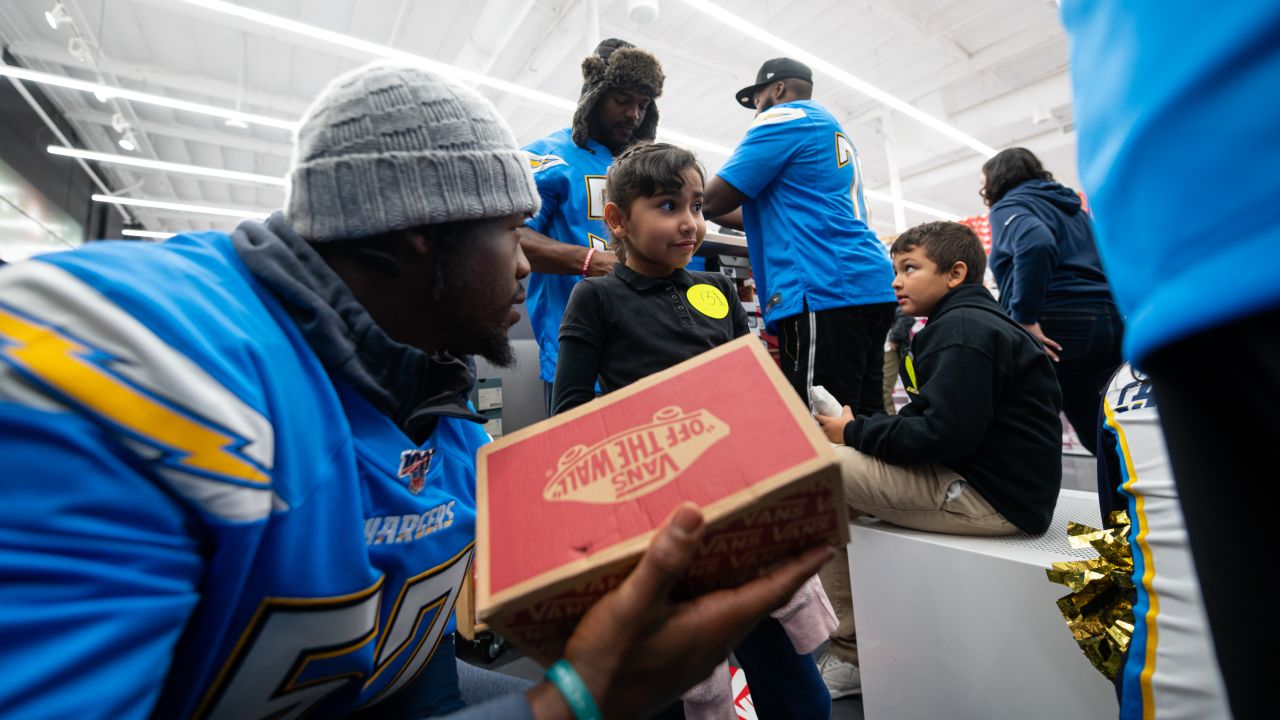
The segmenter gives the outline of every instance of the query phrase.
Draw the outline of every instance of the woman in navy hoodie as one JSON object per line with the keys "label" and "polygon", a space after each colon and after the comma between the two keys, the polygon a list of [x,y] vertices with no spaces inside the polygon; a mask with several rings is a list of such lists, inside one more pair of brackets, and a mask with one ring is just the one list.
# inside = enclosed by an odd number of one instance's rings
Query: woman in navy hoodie
{"label": "woman in navy hoodie", "polygon": [[1111,375],[1121,363],[1122,320],[1114,304],[1095,243],[1092,222],[1076,192],[1057,183],[1033,153],[1023,148],[1010,148],[999,153],[984,164],[981,194],[989,208],[992,237],[990,265],[1000,292],[998,301],[1008,314],[1041,341],[1053,361],[1063,398],[1064,411],[1083,445],[1092,453],[1096,448],[1100,397]]}

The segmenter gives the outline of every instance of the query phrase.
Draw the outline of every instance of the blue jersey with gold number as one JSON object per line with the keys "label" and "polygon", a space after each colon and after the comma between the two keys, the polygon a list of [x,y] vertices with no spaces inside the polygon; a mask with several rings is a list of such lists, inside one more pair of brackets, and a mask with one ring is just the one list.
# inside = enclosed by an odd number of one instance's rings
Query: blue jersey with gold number
{"label": "blue jersey with gold number", "polygon": [[[529,228],[564,243],[586,247],[607,248],[610,236],[603,220],[604,187],[608,169],[614,160],[611,152],[596,140],[589,140],[587,149],[573,143],[571,129],[567,128],[530,143],[525,147],[542,202],[540,212],[525,223]],[[581,278],[580,274],[565,275],[536,273],[529,276],[526,302],[530,320],[540,353],[540,378],[546,382],[553,382],[558,354],[559,327],[573,287]]]}
{"label": "blue jersey with gold number", "polygon": [[814,101],[804,100],[779,104],[759,114],[730,159],[716,174],[749,198],[742,207],[752,270],[767,326],[774,327],[779,319],[809,311],[894,301],[892,266],[883,245],[869,228],[859,161],[854,146],[830,112]]}
{"label": "blue jersey with gold number", "polygon": [[[429,711],[433,692],[455,690],[451,653],[434,653],[453,628],[452,608],[471,563],[474,538],[474,453],[489,437],[475,423],[442,417],[432,437],[419,446],[348,385],[329,376],[282,306],[251,277],[223,233],[202,233],[154,245],[109,242],[0,269],[0,638],[0,707],[6,717],[247,717],[343,714],[386,699],[424,698]],[[452,684],[429,680],[446,661]]]}

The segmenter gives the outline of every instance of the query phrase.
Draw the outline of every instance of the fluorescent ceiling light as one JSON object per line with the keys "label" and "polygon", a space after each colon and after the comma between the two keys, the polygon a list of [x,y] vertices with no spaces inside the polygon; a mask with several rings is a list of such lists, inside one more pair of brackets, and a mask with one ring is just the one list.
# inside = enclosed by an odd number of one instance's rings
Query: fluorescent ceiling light
{"label": "fluorescent ceiling light", "polygon": [[[571,111],[576,108],[576,103],[545,93],[400,50],[220,0],[176,0],[184,3],[349,49],[363,52],[379,57],[412,63],[438,73],[507,92],[559,109]],[[811,54],[797,48],[709,3],[684,0],[698,9],[776,47],[782,48],[794,57],[803,59],[811,65],[831,74],[908,115],[990,156],[996,151],[970,136],[887,93],[859,80]],[[733,154],[731,148],[682,133],[659,129],[659,135],[678,144],[711,152],[727,157]],[[942,218],[950,219],[958,216],[904,200],[903,205]]]}
{"label": "fluorescent ceiling light", "polygon": [[[945,220],[954,221],[960,220],[961,216],[925,205],[904,199],[900,201],[904,208],[910,209]],[[868,189],[864,189],[864,193],[867,198],[892,204],[895,201],[891,195],[881,192]]]}
{"label": "fluorescent ceiling light", "polygon": [[705,0],[682,0],[696,10],[720,22],[772,47],[787,56],[805,63],[815,70],[826,73],[852,88],[917,121],[938,132],[967,146],[988,157],[995,156],[996,150],[946,122],[925,112],[905,101],[841,69],[833,64],[750,23],[733,13]]}
{"label": "fluorescent ceiling light", "polygon": [[100,162],[111,163],[170,172],[248,182],[283,187],[286,183],[284,178],[265,175],[153,160],[142,158],[90,151],[54,145],[50,145],[47,149],[50,154]]}
{"label": "fluorescent ceiling light", "polygon": [[411,63],[432,71],[534,100],[562,110],[573,111],[576,107],[576,103],[542,92],[483,74],[455,67],[429,58],[303,23],[220,0],[177,0],[182,2],[219,13],[236,17],[291,33],[376,56]]}
{"label": "fluorescent ceiling light", "polygon": [[299,122],[236,111],[204,104],[191,102],[85,81],[35,71],[0,63],[0,76],[61,87],[95,94],[99,99],[116,98],[161,106],[183,111],[212,116],[291,131],[295,130]]}
{"label": "fluorescent ceiling light", "polygon": [[[577,103],[542,92],[399,50],[220,0],[176,0],[181,2],[379,57],[407,62],[446,75],[513,94],[562,110],[573,111]],[[246,113],[37,72],[0,63],[0,75],[93,93],[101,100],[111,97],[158,105],[221,118],[230,121],[249,123],[293,131],[299,122]],[[961,136],[967,145],[976,140],[894,97],[860,81],[814,56],[731,15],[714,5],[696,0],[684,0],[715,18],[719,12],[731,20],[724,22],[757,38],[770,38],[765,41],[806,62],[843,80],[842,75],[883,95],[887,104],[926,123],[953,137]],[[664,138],[688,147],[700,149],[727,157],[733,153],[729,147],[678,132],[661,130],[659,134]],[[903,206],[944,219],[959,219],[957,215],[905,200]],[[224,213],[244,217],[266,217],[262,212],[238,210]],[[219,177],[212,172],[231,173],[207,168],[200,169],[211,172],[199,173],[174,167],[173,171]],[[891,196],[867,190],[868,198],[892,202]],[[123,205],[127,199],[103,195],[101,202],[116,202]],[[978,142],[985,154],[994,155],[994,150]],[[183,208],[203,208],[184,204]],[[198,209],[184,211],[205,212]]]}
{"label": "fluorescent ceiling light", "polygon": [[[473,84],[492,88],[537,102],[559,110],[571,112],[576,109],[576,102],[476,72],[460,68],[419,55],[321,28],[220,0],[177,0],[184,3],[348,49],[366,53],[373,56],[407,63]],[[682,145],[728,156],[732,154],[731,148],[677,132],[660,130],[659,135]]]}
{"label": "fluorescent ceiling light", "polygon": [[92,201],[112,204],[198,214],[260,219],[268,217],[270,213],[257,210],[229,208],[133,198],[96,194],[91,196]]}
{"label": "fluorescent ceiling light", "polygon": [[175,235],[177,233],[168,232],[143,230],[137,229],[125,229],[121,231],[123,236],[157,239],[166,239]]}

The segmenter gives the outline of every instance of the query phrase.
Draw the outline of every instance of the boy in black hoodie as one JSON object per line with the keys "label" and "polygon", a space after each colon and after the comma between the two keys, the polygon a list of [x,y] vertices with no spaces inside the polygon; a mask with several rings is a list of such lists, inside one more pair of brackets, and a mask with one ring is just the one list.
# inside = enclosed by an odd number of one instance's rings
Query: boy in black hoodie
{"label": "boy in black hoodie", "polygon": [[[904,314],[929,317],[928,325],[913,338],[900,372],[911,401],[895,416],[877,414],[855,418],[847,405],[840,417],[817,417],[841,458],[846,499],[851,509],[899,525],[927,531],[972,535],[1039,534],[1049,527],[1061,480],[1061,396],[1050,361],[1042,346],[1002,310],[982,283],[987,258],[978,239],[968,227],[950,221],[920,225],[900,235],[891,248],[895,271],[894,290]],[[825,567],[822,579],[840,620],[823,665],[823,674],[833,692],[859,683],[847,561],[842,552]]]}

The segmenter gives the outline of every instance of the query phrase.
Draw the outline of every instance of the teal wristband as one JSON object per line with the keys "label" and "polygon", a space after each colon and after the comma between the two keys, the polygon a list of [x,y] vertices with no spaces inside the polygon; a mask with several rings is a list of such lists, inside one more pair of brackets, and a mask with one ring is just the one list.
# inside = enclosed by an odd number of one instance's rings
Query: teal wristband
{"label": "teal wristband", "polygon": [[577,720],[604,720],[594,697],[572,665],[566,659],[560,659],[550,666],[544,676],[559,692],[563,696]]}

